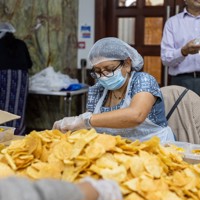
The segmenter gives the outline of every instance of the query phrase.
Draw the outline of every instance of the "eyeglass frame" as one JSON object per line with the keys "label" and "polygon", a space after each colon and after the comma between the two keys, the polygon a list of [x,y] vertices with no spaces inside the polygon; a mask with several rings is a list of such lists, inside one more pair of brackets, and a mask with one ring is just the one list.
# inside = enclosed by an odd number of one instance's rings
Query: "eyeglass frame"
{"label": "eyeglass frame", "polygon": [[[90,74],[92,78],[97,79],[101,78],[102,76],[102,75],[106,77],[110,77],[114,76],[114,73],[120,66],[124,66],[123,65],[125,61],[126,60],[114,60],[116,61],[120,61],[119,65],[117,65],[114,69],[110,70],[109,74],[112,73],[113,73],[111,76],[105,75],[103,72],[107,71],[108,72],[107,70],[104,70],[99,73],[95,72],[94,67],[90,70]],[[97,73],[98,75],[100,77],[97,77]]]}

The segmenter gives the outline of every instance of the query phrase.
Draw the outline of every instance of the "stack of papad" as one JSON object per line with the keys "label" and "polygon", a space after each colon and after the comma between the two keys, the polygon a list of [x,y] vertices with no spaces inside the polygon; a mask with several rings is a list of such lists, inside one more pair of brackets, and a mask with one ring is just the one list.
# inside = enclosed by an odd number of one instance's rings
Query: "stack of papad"
{"label": "stack of papad", "polygon": [[136,141],[132,142],[119,136],[113,136],[105,134],[98,134],[94,129],[88,130],[83,129],[72,133],[68,132],[64,134],[57,130],[47,130],[39,132],[33,131],[23,139],[14,141],[7,147],[1,150],[0,159],[0,177],[6,177],[11,175],[24,176],[34,180],[45,178],[52,178],[74,182],[78,182],[86,176],[90,176],[96,179],[111,179],[117,181],[123,194],[125,200],[200,200],[200,164],[193,165],[183,161],[182,154],[177,151],[173,148],[169,146],[165,147],[161,145],[158,138],[154,136],[151,140],[144,142]]}

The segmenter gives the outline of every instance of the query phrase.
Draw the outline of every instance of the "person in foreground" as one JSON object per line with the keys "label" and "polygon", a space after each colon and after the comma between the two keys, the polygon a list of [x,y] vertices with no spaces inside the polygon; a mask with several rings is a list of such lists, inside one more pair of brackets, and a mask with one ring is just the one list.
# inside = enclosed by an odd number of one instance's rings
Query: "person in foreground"
{"label": "person in foreground", "polygon": [[12,199],[19,200],[56,200],[54,199],[61,200],[122,200],[122,196],[118,185],[116,182],[109,180],[96,180],[88,177],[84,179],[81,183],[75,184],[68,182],[50,179],[46,179],[35,181],[31,181],[27,179],[23,178],[15,177],[8,177],[10,178],[0,179],[0,199],[3,200],[14,200]]}
{"label": "person in foreground", "polygon": [[184,11],[168,19],[166,23],[163,31],[163,35],[161,43],[161,58],[164,65],[169,68],[168,72],[170,76],[170,85],[177,85],[185,87],[195,92],[200,96],[200,57],[199,53],[200,49],[200,26],[199,28],[200,20],[200,0],[185,0],[186,8],[184,8]]}
{"label": "person in foreground", "polygon": [[143,60],[140,54],[132,47],[118,38],[109,37],[101,39],[94,44],[89,53],[89,60],[92,66],[91,74],[96,80],[96,84],[89,88],[87,107],[88,112],[82,114],[74,117],[66,117],[54,123],[53,129],[58,129],[65,133],[68,130],[76,130],[84,128],[90,128],[94,127],[98,133],[104,133],[115,135],[119,135],[134,140],[138,139],[142,141],[150,139],[153,136],[158,136],[162,142],[174,140],[174,136],[170,127],[168,127],[165,112],[163,98],[159,87],[154,77],[144,72],[139,72],[143,66]]}

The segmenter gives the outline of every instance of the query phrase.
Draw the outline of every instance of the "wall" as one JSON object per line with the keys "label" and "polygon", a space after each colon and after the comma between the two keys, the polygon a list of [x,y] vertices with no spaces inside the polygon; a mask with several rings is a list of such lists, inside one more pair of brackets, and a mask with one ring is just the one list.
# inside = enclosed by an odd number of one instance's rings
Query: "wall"
{"label": "wall", "polygon": [[78,13],[78,0],[7,0],[5,1],[0,1],[0,17],[1,21],[8,21],[13,24],[16,29],[16,36],[21,39],[25,41],[28,47],[34,64],[31,73],[31,75],[50,65],[54,67],[57,70],[65,71],[68,69],[76,68],[77,58],[77,35]]}
{"label": "wall", "polygon": [[[88,53],[94,42],[94,26],[95,14],[94,16],[95,10],[95,0],[79,0],[78,22],[78,55],[77,64],[78,68],[81,68],[81,59],[85,59],[87,60]],[[90,67],[88,61],[87,62],[87,67]]]}

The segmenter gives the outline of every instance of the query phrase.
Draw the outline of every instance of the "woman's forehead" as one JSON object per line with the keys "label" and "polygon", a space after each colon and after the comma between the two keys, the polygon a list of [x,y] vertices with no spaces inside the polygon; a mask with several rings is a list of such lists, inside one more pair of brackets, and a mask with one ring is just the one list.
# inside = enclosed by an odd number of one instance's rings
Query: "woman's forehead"
{"label": "woman's forehead", "polygon": [[111,66],[115,66],[119,61],[115,60],[112,60],[108,61],[104,61],[95,65],[94,67],[97,68],[102,68]]}

